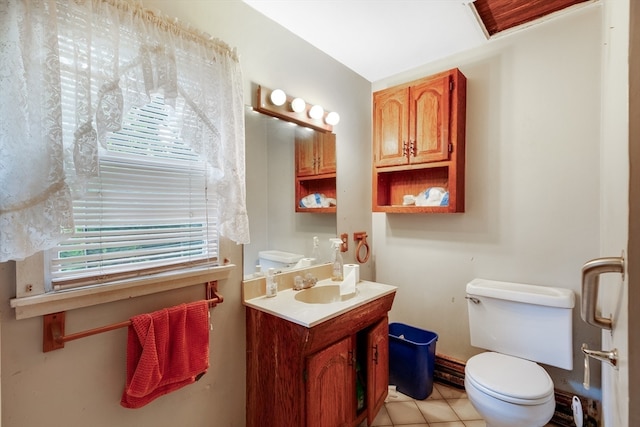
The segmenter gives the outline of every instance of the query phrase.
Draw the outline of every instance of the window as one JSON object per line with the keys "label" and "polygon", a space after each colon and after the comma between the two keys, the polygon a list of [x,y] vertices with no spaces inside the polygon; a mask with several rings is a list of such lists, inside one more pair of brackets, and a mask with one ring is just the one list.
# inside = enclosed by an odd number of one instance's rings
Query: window
{"label": "window", "polygon": [[180,122],[174,108],[166,105],[161,95],[156,93],[149,103],[141,107],[135,107],[124,117],[121,130],[108,133],[106,150],[101,148],[98,177],[89,180],[84,198],[73,202],[74,236],[49,251],[48,264],[51,279],[46,281],[49,290],[57,290],[86,285],[104,283],[118,279],[173,269],[216,263],[218,255],[217,216],[216,201],[208,197],[206,178],[206,163],[180,139]]}
{"label": "window", "polygon": [[55,0],[48,2],[8,2],[4,8],[2,31],[6,60],[0,87],[11,99],[0,115],[0,127],[9,131],[4,141],[0,166],[6,178],[0,189],[0,261],[16,260],[16,297],[10,301],[18,319],[135,297],[227,278],[235,266],[220,260],[219,242],[222,237],[242,245],[250,240],[246,213],[244,163],[243,81],[237,53],[223,42],[192,27],[144,9],[141,3],[124,0],[78,1]]}

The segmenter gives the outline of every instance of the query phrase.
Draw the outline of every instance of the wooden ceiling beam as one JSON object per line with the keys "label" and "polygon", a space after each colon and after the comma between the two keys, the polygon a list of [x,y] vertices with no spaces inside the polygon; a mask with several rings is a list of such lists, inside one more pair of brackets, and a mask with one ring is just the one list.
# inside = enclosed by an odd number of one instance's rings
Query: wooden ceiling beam
{"label": "wooden ceiling beam", "polygon": [[571,6],[589,1],[590,0],[476,0],[474,4],[478,14],[490,36],[500,32],[535,20]]}

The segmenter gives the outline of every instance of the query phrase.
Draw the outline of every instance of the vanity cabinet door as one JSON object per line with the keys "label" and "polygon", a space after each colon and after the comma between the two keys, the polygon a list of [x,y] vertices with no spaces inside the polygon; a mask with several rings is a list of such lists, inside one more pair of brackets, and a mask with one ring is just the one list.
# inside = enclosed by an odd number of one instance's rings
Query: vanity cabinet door
{"label": "vanity cabinet door", "polygon": [[337,427],[350,426],[355,417],[355,372],[353,364],[354,360],[354,339],[350,336],[307,358],[306,395],[306,427]]}
{"label": "vanity cabinet door", "polygon": [[388,318],[386,316],[374,326],[370,330],[367,337],[367,388],[366,399],[368,425],[372,425],[373,420],[383,405],[388,392],[389,362]]}

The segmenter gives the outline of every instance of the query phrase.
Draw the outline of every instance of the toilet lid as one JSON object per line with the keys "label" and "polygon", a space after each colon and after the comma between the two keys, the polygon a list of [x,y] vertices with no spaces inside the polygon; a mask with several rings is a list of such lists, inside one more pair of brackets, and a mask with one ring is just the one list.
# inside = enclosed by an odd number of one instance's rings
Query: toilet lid
{"label": "toilet lid", "polygon": [[553,383],[547,372],[536,363],[507,355],[491,352],[487,352],[475,356],[468,360],[465,370],[466,377],[476,388],[498,399],[516,404],[533,405],[543,403],[553,397]]}

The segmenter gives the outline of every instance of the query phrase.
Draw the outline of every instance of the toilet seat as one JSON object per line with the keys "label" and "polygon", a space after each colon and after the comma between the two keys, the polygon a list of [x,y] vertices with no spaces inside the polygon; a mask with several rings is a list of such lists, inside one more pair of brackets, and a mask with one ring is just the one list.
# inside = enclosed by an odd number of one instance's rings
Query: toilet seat
{"label": "toilet seat", "polygon": [[475,387],[481,391],[497,399],[518,405],[537,405],[542,404],[554,398],[553,382],[547,372],[536,363],[522,359],[494,352],[485,352],[468,359],[465,370],[466,379]]}

